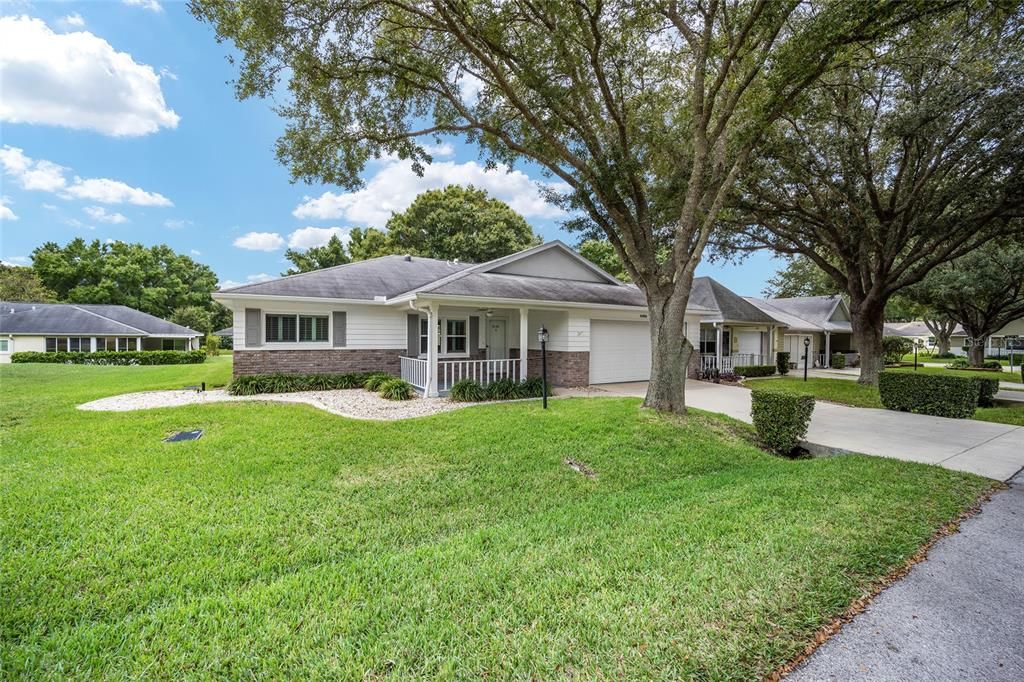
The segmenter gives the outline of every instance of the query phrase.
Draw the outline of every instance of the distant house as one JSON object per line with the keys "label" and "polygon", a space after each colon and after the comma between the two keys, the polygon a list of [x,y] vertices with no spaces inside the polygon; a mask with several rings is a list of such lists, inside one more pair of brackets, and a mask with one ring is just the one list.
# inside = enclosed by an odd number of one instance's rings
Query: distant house
{"label": "distant house", "polygon": [[[1011,322],[984,340],[985,346],[985,356],[1000,357],[1008,355],[1010,351],[1019,354],[1024,352],[1024,318],[1020,318]],[[958,355],[966,355],[970,346],[975,340],[968,338],[962,327],[958,327],[951,336],[950,351]]]}
{"label": "distant house", "polygon": [[52,352],[69,351],[187,350],[197,348],[201,333],[125,306],[118,305],[0,302],[0,362],[10,362],[11,353],[22,351]]}
{"label": "distant house", "polygon": [[809,361],[813,367],[827,367],[832,353],[842,353],[846,355],[847,365],[854,365],[860,357],[853,341],[849,309],[842,296],[819,296],[761,299],[747,296],[746,300],[776,320],[785,327],[779,343],[780,350],[789,351],[791,361],[799,364],[798,359],[803,357],[805,351],[804,340],[809,338]]}
{"label": "distant house", "polygon": [[781,347],[782,339],[780,331],[784,326],[780,321],[710,277],[694,277],[690,302],[711,312],[701,317],[699,348],[702,369],[716,367],[724,371],[732,371],[735,366],[775,364],[774,353]]}

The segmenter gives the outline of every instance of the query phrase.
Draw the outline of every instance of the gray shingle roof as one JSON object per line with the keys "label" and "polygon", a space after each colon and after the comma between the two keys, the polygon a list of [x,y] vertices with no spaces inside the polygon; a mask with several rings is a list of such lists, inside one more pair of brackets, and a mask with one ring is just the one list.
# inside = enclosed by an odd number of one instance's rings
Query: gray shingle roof
{"label": "gray shingle roof", "polygon": [[378,296],[394,297],[468,268],[470,264],[451,262],[415,256],[392,255],[284,277],[264,282],[249,284],[222,290],[223,292],[269,296],[293,296],[302,297],[371,300]]}
{"label": "gray shingle roof", "polygon": [[424,288],[420,293],[443,295],[554,301],[613,305],[646,306],[645,298],[642,292],[634,286],[541,277],[482,272],[475,272],[462,277]]}
{"label": "gray shingle roof", "polygon": [[198,332],[125,306],[115,305],[76,304],[16,303],[0,302],[0,333],[15,334],[51,334],[84,335],[137,336],[195,336]]}
{"label": "gray shingle roof", "polygon": [[754,305],[710,277],[694,277],[690,301],[696,305],[718,311],[722,321],[748,322],[762,324],[774,324],[776,320]]}
{"label": "gray shingle roof", "polygon": [[746,297],[748,301],[792,329],[803,331],[826,331],[848,333],[852,331],[850,321],[831,321],[830,317],[837,307],[837,296],[814,296],[785,298],[761,299]]}

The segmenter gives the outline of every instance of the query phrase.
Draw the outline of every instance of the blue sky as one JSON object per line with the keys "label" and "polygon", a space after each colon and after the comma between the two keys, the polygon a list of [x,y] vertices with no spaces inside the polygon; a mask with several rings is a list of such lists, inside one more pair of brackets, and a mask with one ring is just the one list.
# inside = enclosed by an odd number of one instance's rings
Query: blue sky
{"label": "blue sky", "polygon": [[[476,184],[513,205],[544,238],[576,243],[576,237],[559,229],[560,213],[539,198],[536,184],[545,180],[533,169],[485,171],[475,148],[454,140],[435,149],[435,162],[421,179],[399,160],[376,161],[364,170],[365,188],[352,192],[333,186],[290,184],[287,170],[276,162],[272,147],[285,126],[266,101],[237,102],[229,83],[235,74],[225,58],[230,48],[215,42],[210,28],[192,19],[183,3],[152,0],[111,0],[107,2],[22,2],[0,0],[0,67],[5,88],[0,96],[0,259],[26,265],[32,249],[46,241],[64,243],[76,237],[167,245],[211,266],[225,285],[276,276],[287,267],[282,254],[289,245],[305,249],[354,226],[383,226],[391,210],[401,211],[419,191],[451,183]],[[776,266],[768,254],[758,254],[739,265],[703,263],[697,273],[713,276],[740,294],[757,295]]]}

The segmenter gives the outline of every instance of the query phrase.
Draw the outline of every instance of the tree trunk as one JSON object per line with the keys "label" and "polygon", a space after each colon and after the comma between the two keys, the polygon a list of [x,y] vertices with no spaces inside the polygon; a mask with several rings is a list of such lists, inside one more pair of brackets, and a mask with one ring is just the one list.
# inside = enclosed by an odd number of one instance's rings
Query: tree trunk
{"label": "tree trunk", "polygon": [[851,303],[851,323],[856,349],[860,355],[860,375],[858,383],[868,385],[877,385],[879,374],[884,367],[885,358],[882,345],[884,318],[884,305],[875,305],[863,303],[859,305]]}
{"label": "tree trunk", "polygon": [[648,294],[652,355],[650,380],[644,406],[664,412],[685,413],[685,385],[689,360],[693,349],[684,334],[684,320],[689,291],[684,295],[676,294],[660,297]]}
{"label": "tree trunk", "polygon": [[975,337],[972,342],[968,352],[970,365],[973,367],[981,367],[984,361],[985,347],[985,343],[986,339],[983,337]]}
{"label": "tree trunk", "polygon": [[950,351],[950,335],[937,335],[936,338],[937,354],[942,355],[948,354]]}

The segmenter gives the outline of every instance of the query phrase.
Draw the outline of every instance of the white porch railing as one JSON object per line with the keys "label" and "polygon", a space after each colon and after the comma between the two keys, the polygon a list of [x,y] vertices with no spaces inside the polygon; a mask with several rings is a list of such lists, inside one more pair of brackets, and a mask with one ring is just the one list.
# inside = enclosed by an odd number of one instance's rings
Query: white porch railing
{"label": "white porch railing", "polygon": [[[508,359],[478,360],[438,360],[437,390],[446,390],[455,383],[463,379],[471,379],[485,385],[501,379],[519,379],[520,359]],[[401,377],[417,388],[425,389],[429,374],[429,363],[425,359],[401,357]]]}
{"label": "white porch railing", "polygon": [[774,364],[774,362],[769,360],[768,356],[756,354],[734,354],[730,356],[722,356],[720,367],[717,356],[713,354],[701,354],[701,371],[705,371],[716,368],[722,372],[732,372],[738,366],[744,366]]}

